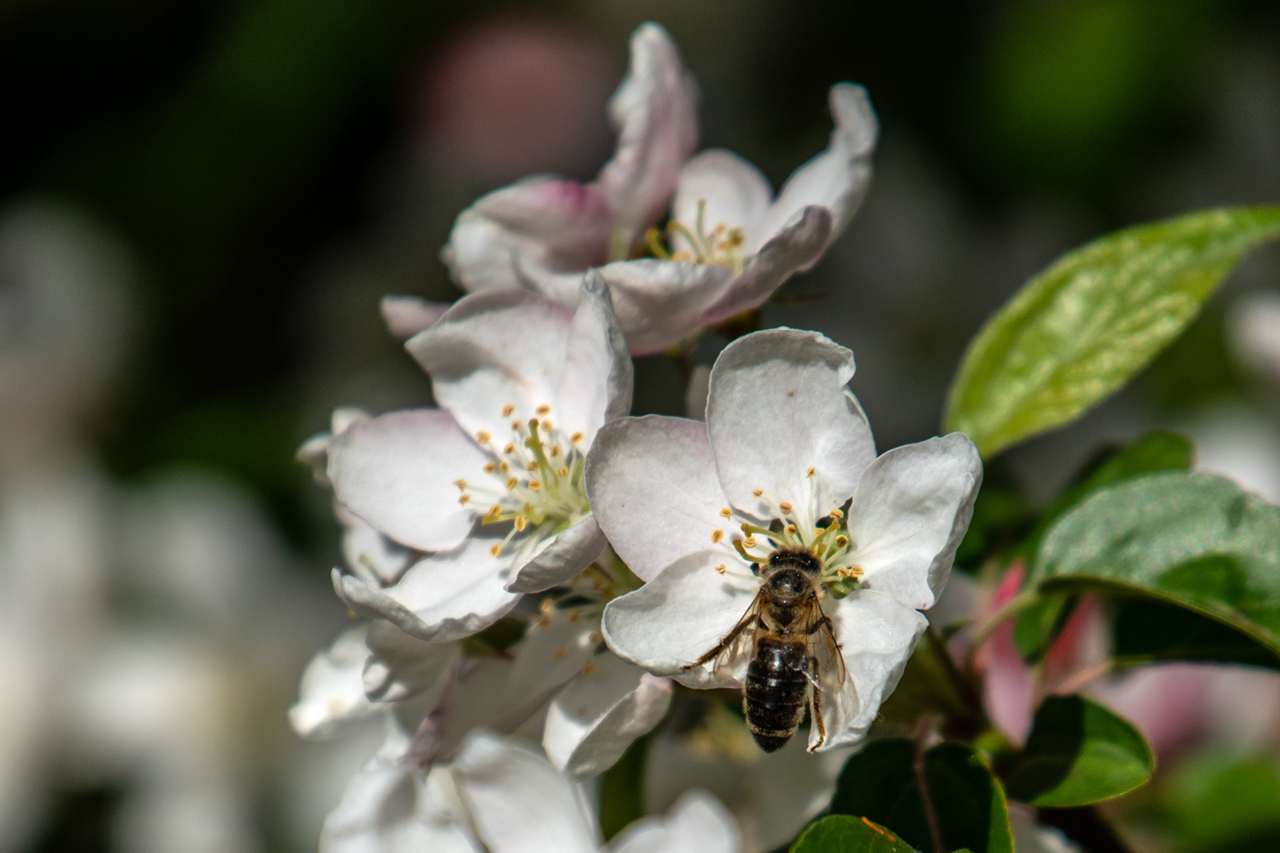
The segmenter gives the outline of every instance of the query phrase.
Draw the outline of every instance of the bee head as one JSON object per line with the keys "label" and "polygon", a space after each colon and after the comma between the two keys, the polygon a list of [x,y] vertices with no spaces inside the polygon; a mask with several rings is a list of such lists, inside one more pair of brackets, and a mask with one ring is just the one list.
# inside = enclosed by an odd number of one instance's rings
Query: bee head
{"label": "bee head", "polygon": [[821,563],[816,557],[807,551],[803,550],[781,549],[773,552],[769,559],[769,567],[772,573],[784,569],[797,569],[810,576],[817,577],[821,571]]}

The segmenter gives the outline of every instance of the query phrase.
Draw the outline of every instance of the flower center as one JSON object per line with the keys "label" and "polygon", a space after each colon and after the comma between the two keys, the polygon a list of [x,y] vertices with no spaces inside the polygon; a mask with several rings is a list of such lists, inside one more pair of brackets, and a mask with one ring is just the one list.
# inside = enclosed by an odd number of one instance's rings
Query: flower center
{"label": "flower center", "polygon": [[[505,538],[491,546],[490,553],[495,557],[506,551],[519,555],[529,553],[545,538],[573,526],[590,513],[582,482],[584,456],[579,446],[584,436],[577,432],[567,436],[549,420],[550,406],[542,405],[535,410],[538,416],[527,421],[512,420],[509,440],[500,446],[488,432],[481,431],[474,437],[490,457],[483,467],[484,478],[476,484],[463,480],[454,481],[461,493],[458,500],[463,505],[480,500],[491,504],[481,519],[484,525],[507,523],[512,525]],[[501,410],[505,418],[514,412],[514,406],[508,405]]]}
{"label": "flower center", "polygon": [[[733,551],[735,555],[749,564],[756,575],[774,552],[781,550],[804,551],[816,558],[821,566],[819,578],[835,598],[842,598],[860,587],[859,579],[863,574],[862,568],[855,564],[855,545],[849,536],[845,508],[833,508],[814,520],[820,508],[798,508],[788,501],[776,499],[760,487],[752,492],[761,507],[766,507],[773,517],[764,525],[730,507],[721,508],[719,514],[724,526],[713,530],[712,542]],[[718,573],[726,573],[729,567],[723,563],[714,567]],[[811,467],[806,474],[811,481],[819,475]],[[733,527],[738,528],[734,533],[725,534]]]}
{"label": "flower center", "polygon": [[678,220],[671,220],[666,227],[666,235],[668,246],[678,234],[691,248],[672,253],[662,242],[660,232],[655,228],[647,229],[646,238],[649,249],[655,256],[663,259],[692,262],[702,264],[721,264],[733,267],[735,275],[741,275],[745,264],[745,230],[741,227],[731,227],[724,223],[718,223],[708,232],[705,227],[706,200],[699,200],[697,208],[696,218],[692,229]]}

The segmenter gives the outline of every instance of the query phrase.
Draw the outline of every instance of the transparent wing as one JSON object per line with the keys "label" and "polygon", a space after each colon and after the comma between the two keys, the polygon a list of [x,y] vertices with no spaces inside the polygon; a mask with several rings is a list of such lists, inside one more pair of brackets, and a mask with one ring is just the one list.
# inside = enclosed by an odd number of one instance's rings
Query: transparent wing
{"label": "transparent wing", "polygon": [[720,676],[726,668],[732,669],[743,656],[749,658],[754,653],[755,629],[758,625],[763,604],[763,596],[758,593],[744,615],[734,627],[720,641],[717,645],[704,654],[696,661],[683,667],[684,671],[691,670],[712,661],[712,671],[715,676]]}

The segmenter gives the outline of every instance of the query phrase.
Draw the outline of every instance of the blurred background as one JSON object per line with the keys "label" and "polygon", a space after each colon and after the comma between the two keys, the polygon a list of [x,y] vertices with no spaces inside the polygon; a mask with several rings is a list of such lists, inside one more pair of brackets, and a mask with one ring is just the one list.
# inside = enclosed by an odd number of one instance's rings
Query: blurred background
{"label": "blurred background", "polygon": [[[1123,225],[1207,206],[1280,202],[1280,6],[1263,0],[902,0],[898,2],[605,0],[444,3],[425,0],[8,0],[0,9],[0,671],[0,851],[285,852],[313,850],[321,819],[376,741],[302,744],[284,719],[304,663],[346,620],[327,582],[338,548],[328,498],[293,455],[339,403],[380,411],[429,402],[428,383],[382,326],[377,301],[386,293],[457,297],[437,256],[455,216],[479,194],[536,171],[590,178],[613,149],[604,104],[626,68],[626,37],[638,23],[655,19],[670,29],[701,85],[702,146],[728,146],[759,165],[776,185],[827,142],[826,88],[843,79],[865,84],[884,125],[871,192],[849,231],[814,271],[791,282],[765,312],[766,324],[820,329],[857,353],[855,385],[884,448],[934,435],[957,359],[984,319],[1028,277],[1069,247]],[[1045,502],[1097,447],[1162,425],[1196,437],[1202,467],[1230,474],[1273,501],[1280,500],[1280,252],[1253,254],[1185,336],[1124,392],[1069,428],[1011,451],[990,467],[987,480]],[[1162,754],[1171,758],[1149,790],[1116,808],[1149,849],[1208,851],[1233,827],[1280,828],[1277,707],[1260,702],[1247,722],[1191,722]],[[668,361],[654,356],[637,364],[636,412],[683,413],[684,389]],[[1236,810],[1209,828],[1186,814],[1222,814],[1223,803]],[[717,342],[708,339],[697,354],[709,364]]]}

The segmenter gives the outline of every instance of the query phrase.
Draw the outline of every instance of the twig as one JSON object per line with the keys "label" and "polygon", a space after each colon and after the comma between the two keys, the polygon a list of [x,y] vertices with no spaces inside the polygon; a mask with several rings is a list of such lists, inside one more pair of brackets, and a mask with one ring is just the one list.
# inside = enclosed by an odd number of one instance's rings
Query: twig
{"label": "twig", "polygon": [[917,785],[919,790],[934,853],[946,853],[934,803],[928,787],[925,763],[925,753],[932,735],[936,734],[937,717],[933,715],[926,715],[921,718],[917,728],[913,767]]}

